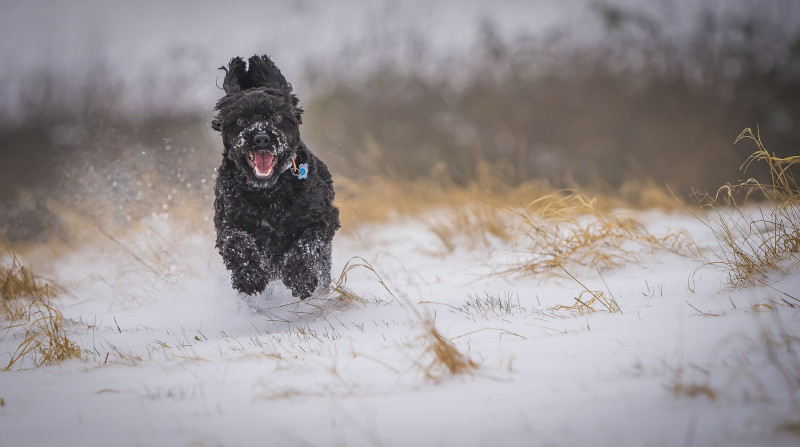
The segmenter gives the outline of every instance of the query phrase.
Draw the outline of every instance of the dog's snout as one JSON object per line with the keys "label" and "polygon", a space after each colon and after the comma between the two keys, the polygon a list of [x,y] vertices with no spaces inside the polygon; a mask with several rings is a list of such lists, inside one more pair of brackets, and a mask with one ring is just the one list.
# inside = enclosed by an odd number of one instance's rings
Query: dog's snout
{"label": "dog's snout", "polygon": [[254,145],[257,147],[265,147],[263,148],[269,147],[270,143],[270,137],[269,135],[264,133],[259,133],[261,134],[256,134],[254,137]]}

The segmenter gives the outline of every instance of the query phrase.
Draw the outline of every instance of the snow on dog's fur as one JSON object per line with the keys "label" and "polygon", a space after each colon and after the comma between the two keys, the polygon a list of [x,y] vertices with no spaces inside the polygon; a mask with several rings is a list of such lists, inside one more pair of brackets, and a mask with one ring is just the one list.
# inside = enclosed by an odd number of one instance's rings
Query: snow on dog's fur
{"label": "snow on dog's fur", "polygon": [[223,156],[215,188],[215,225],[217,233],[216,245],[232,277],[232,285],[238,291],[250,295],[262,292],[270,281],[281,280],[297,297],[304,299],[330,283],[331,245],[334,234],[340,226],[338,209],[333,205],[334,191],[330,173],[326,165],[310,151],[300,139],[301,109],[291,87],[274,63],[266,55],[249,57],[248,63],[237,57],[229,62],[223,85],[226,95],[218,101],[212,127],[221,133],[224,147]]}

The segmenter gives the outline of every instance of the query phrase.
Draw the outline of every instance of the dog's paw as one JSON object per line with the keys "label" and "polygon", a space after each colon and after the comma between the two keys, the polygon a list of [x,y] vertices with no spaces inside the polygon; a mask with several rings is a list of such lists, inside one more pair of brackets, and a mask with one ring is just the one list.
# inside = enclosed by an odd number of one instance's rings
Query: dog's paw
{"label": "dog's paw", "polygon": [[240,230],[228,230],[221,236],[219,247],[227,268],[231,273],[232,285],[237,291],[250,295],[262,292],[268,283],[269,275],[266,267],[264,258],[253,237],[249,234]]}
{"label": "dog's paw", "polygon": [[308,298],[316,288],[318,283],[317,276],[312,273],[308,269],[301,266],[296,266],[295,268],[285,271],[282,279],[287,288],[288,288],[292,291],[292,295],[302,300]]}
{"label": "dog's paw", "polygon": [[251,266],[246,264],[237,269],[232,272],[232,286],[238,291],[247,295],[252,295],[264,291],[268,283],[268,276],[261,265]]}
{"label": "dog's paw", "polygon": [[282,260],[280,272],[284,283],[292,291],[294,296],[304,299],[312,295],[317,289],[327,287],[330,282],[331,254],[331,243],[325,243],[321,238],[304,238],[296,242],[294,246],[287,252]]}

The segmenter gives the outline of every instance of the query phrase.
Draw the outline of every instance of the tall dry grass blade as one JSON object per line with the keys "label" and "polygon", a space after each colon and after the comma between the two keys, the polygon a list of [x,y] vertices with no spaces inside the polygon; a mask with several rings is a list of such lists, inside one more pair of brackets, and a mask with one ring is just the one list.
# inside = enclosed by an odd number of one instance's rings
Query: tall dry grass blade
{"label": "tall dry grass blade", "polygon": [[347,301],[358,302],[366,301],[363,298],[347,287],[348,274],[355,269],[365,269],[370,272],[376,277],[378,282],[394,301],[403,306],[403,304],[390,289],[381,276],[367,260],[360,256],[354,256],[348,260],[340,273],[339,277],[329,285],[329,290],[334,293],[339,294],[340,298]]}
{"label": "tall dry grass blade", "polygon": [[712,232],[720,249],[715,253],[719,259],[715,263],[724,265],[728,271],[728,281],[734,287],[768,282],[770,272],[786,273],[787,269],[800,263],[800,191],[795,175],[800,166],[800,157],[796,156],[781,158],[769,153],[763,144],[758,129],[755,134],[750,128],[746,128],[739,135],[733,144],[750,139],[757,148],[740,167],[743,173],[754,164],[758,163],[766,166],[770,180],[767,185],[752,177],[743,182],[725,185],[719,188],[713,197],[707,194],[697,194],[697,199],[705,213],[704,217],[698,217]]}
{"label": "tall dry grass blade", "polygon": [[27,305],[33,301],[46,299],[49,291],[47,284],[43,284],[43,280],[36,275],[20,261],[17,255],[2,237],[0,237],[0,246],[8,257],[9,265],[0,265],[0,317],[12,322],[21,318],[25,315]]}
{"label": "tall dry grass blade", "polygon": [[156,269],[143,259],[123,244],[116,238],[106,231],[101,227],[99,225],[95,225],[98,231],[120,248],[122,250],[133,258],[143,266],[154,274],[159,275],[158,269]]}
{"label": "tall dry grass blade", "polygon": [[12,325],[9,330],[20,328],[24,330],[23,340],[11,356],[8,363],[1,371],[7,371],[25,359],[30,359],[33,368],[56,363],[71,358],[81,358],[81,350],[79,346],[67,337],[64,326],[65,322],[61,311],[48,303],[40,301],[35,301],[27,308],[26,315],[30,320]]}
{"label": "tall dry grass blade", "polygon": [[428,315],[424,315],[412,304],[405,299],[407,306],[395,295],[372,265],[362,257],[356,256],[347,261],[337,280],[333,281],[328,290],[338,294],[340,298],[349,301],[363,302],[365,300],[346,286],[349,273],[356,269],[365,269],[373,274],[383,289],[390,295],[393,300],[403,307],[421,322],[422,332],[421,339],[425,345],[423,355],[431,358],[419,365],[427,378],[439,381],[446,375],[463,374],[478,368],[478,364],[458,350],[454,344],[440,333],[436,327],[434,319]]}
{"label": "tall dry grass blade", "polygon": [[517,230],[521,237],[520,245],[525,244],[526,260],[500,272],[533,275],[545,273],[551,274],[566,265],[579,265],[598,270],[618,267],[636,260],[636,255],[641,248],[648,247],[671,252],[686,256],[696,256],[700,251],[686,231],[670,231],[664,235],[655,235],[649,232],[642,223],[632,217],[614,212],[598,197],[589,197],[575,191],[563,190],[539,198],[528,203],[525,209],[518,214],[521,223]]}
{"label": "tall dry grass blade", "polygon": [[0,266],[0,307],[1,315],[8,323],[2,337],[21,337],[21,341],[2,371],[7,371],[19,364],[25,365],[28,359],[33,367],[55,363],[70,358],[81,358],[81,348],[66,336],[64,317],[60,310],[50,303],[50,296],[54,288],[45,283],[28,268],[23,265],[15,253],[1,237],[0,244],[10,258],[10,266]]}
{"label": "tall dry grass blade", "polygon": [[428,315],[423,318],[422,325],[424,331],[421,337],[426,346],[424,350],[425,355],[431,358],[429,361],[421,365],[421,368],[427,378],[432,380],[439,381],[445,376],[450,375],[468,374],[477,369],[479,365],[466,355],[460,352],[453,342],[442,335],[437,329],[433,318]]}
{"label": "tall dry grass blade", "polygon": [[[562,309],[577,310],[581,315],[585,311],[590,313],[598,311],[592,306],[596,303],[600,304],[610,313],[623,313],[619,305],[613,297],[610,298],[606,297],[603,291],[593,291],[589,289],[579,280],[562,266],[559,263],[558,267],[583,288],[584,290],[580,292],[579,297],[575,298],[576,302],[573,306],[556,306],[555,309]],[[583,297],[585,293],[591,295],[591,300],[584,302]]]}

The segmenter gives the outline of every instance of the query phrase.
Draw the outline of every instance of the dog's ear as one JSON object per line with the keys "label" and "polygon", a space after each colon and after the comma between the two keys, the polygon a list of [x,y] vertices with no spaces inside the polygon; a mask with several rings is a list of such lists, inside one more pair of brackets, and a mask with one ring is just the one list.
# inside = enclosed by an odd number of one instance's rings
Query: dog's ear
{"label": "dog's ear", "polygon": [[248,74],[250,86],[255,87],[264,87],[283,90],[292,90],[291,86],[286,80],[279,69],[267,55],[260,56],[255,55],[248,59],[249,65],[249,69]]}
{"label": "dog's ear", "polygon": [[299,100],[299,99],[296,95],[292,94],[291,97],[292,103],[294,107],[294,114],[298,124],[302,124],[302,118],[301,116],[304,111],[303,111],[302,107],[298,106]]}
{"label": "dog's ear", "polygon": [[226,74],[223,83],[223,88],[227,94],[232,94],[248,88],[249,89],[246,64],[240,57],[236,57],[230,60],[227,70],[224,66],[219,69],[225,70]]}

